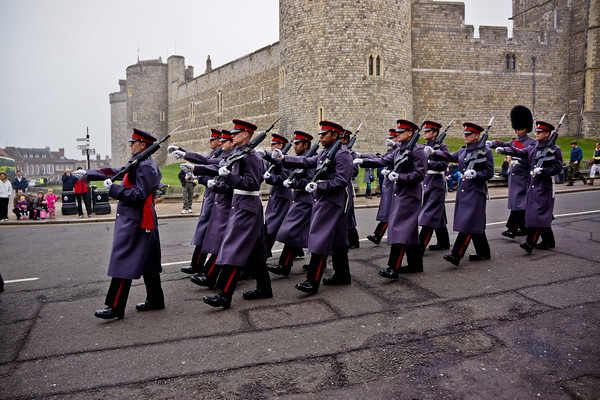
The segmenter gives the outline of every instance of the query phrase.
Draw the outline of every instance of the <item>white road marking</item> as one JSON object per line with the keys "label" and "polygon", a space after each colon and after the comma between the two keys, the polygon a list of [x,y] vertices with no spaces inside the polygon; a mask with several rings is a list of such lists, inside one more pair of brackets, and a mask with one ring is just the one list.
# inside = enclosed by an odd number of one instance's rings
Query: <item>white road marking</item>
{"label": "white road marking", "polygon": [[34,281],[39,279],[39,277],[34,277],[36,278],[25,278],[21,279],[9,280],[4,281],[4,283],[17,283],[30,281]]}

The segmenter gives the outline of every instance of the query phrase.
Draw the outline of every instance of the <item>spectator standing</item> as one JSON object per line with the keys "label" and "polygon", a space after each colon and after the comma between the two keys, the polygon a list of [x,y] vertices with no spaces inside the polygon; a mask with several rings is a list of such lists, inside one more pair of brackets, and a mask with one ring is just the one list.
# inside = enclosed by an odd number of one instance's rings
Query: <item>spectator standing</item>
{"label": "spectator standing", "polygon": [[462,174],[460,170],[460,166],[458,164],[454,163],[449,163],[446,176],[446,180],[448,185],[448,192],[452,192],[454,189],[454,181],[456,181],[457,186],[460,182],[462,178]]}
{"label": "spectator standing", "polygon": [[194,188],[197,182],[193,178],[193,173],[186,173],[185,171],[181,170],[178,176],[182,186],[183,196],[183,208],[180,214],[192,213],[192,204],[193,198]]}
{"label": "spectator standing", "polygon": [[596,172],[600,172],[600,142],[596,142],[595,147],[594,155],[591,164],[590,177],[588,185],[593,186],[595,178]]}
{"label": "spectator standing", "polygon": [[54,193],[52,188],[48,189],[48,193],[46,197],[48,216],[49,219],[55,219],[55,214],[56,208],[55,204],[57,200],[57,196]]}
{"label": "spectator standing", "polygon": [[568,181],[567,186],[573,186],[574,182],[574,178],[581,179],[585,186],[587,184],[587,180],[581,175],[580,170],[580,165],[583,158],[583,153],[582,149],[578,147],[577,141],[572,141],[570,144],[572,148],[570,155],[570,160],[568,166],[566,180]]}
{"label": "spectator standing", "polygon": [[502,164],[501,168],[500,177],[505,178],[503,179],[508,179],[508,173],[511,163],[511,156],[506,156],[505,159]]}
{"label": "spectator standing", "polygon": [[21,190],[25,193],[29,184],[28,180],[24,177],[22,176],[22,172],[19,170],[16,171],[16,176],[13,180],[12,182],[12,186],[15,191]]}
{"label": "spectator standing", "polygon": [[62,190],[63,192],[68,191],[73,191],[74,189],[74,184],[75,180],[71,173],[71,170],[68,169],[67,168],[61,178],[62,180]]}
{"label": "spectator standing", "polygon": [[[86,180],[82,179],[83,180],[76,180],[73,186],[73,190],[75,194],[78,210],[78,214],[80,218],[83,218],[84,213],[83,215],[82,200],[85,204],[85,206],[88,217],[91,217],[91,210],[90,197],[88,191],[88,186]],[[77,170],[82,170],[82,168],[78,166]]]}
{"label": "spectator standing", "polygon": [[20,201],[21,196],[25,196],[25,200],[29,203],[31,201],[29,196],[25,194],[24,194],[23,190],[18,190],[13,200],[13,212],[16,216],[18,221],[19,219],[20,221],[22,214],[22,209],[17,205]]}
{"label": "spectator standing", "polygon": [[6,173],[0,173],[0,221],[8,221],[8,210],[9,198],[12,192],[12,187],[11,183],[7,179]]}

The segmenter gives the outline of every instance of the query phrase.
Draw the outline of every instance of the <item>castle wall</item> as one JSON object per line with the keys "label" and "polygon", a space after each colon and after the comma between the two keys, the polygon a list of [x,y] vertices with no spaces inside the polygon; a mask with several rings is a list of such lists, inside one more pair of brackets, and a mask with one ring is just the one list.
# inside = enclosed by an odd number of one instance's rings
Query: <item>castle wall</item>
{"label": "castle wall", "polygon": [[124,146],[124,141],[129,132],[127,129],[127,94],[123,86],[122,91],[113,93],[110,94],[109,98],[111,110],[111,155],[113,166],[116,168],[125,164],[130,159],[130,153],[128,147]]}
{"label": "castle wall", "polygon": [[[279,66],[279,45],[276,43],[191,79],[185,79],[185,67],[183,57],[170,57],[168,61],[169,69],[169,129],[182,125],[179,131],[170,139],[170,143],[176,143],[186,149],[197,152],[208,152],[208,138],[210,134],[210,128],[221,129],[232,129],[232,119],[242,119],[256,124],[259,130],[264,130],[277,119],[279,104],[278,72]],[[272,132],[291,133],[283,131],[277,125]],[[219,108],[219,96],[222,100]]]}
{"label": "castle wall", "polygon": [[[480,26],[478,39],[473,36],[473,26],[464,26],[464,3],[450,3],[426,1],[414,2],[412,11],[413,79],[415,113],[420,120],[429,112],[429,118],[444,124],[456,117],[455,127],[448,132],[453,136],[460,136],[462,132],[461,123],[468,121],[485,126],[491,117],[495,116],[490,136],[506,136],[512,134],[509,113],[513,106],[521,104],[533,109],[533,85],[532,56],[536,55],[536,95],[535,117],[555,123],[567,110],[568,82],[567,61],[562,55],[567,53],[568,36],[555,30],[549,30],[542,36],[541,32],[531,29],[515,28],[513,38],[509,38],[506,27],[496,27]],[[574,130],[567,120],[563,126],[563,132]],[[515,58],[514,70],[511,65],[513,54]],[[508,69],[506,55],[510,55]]]}

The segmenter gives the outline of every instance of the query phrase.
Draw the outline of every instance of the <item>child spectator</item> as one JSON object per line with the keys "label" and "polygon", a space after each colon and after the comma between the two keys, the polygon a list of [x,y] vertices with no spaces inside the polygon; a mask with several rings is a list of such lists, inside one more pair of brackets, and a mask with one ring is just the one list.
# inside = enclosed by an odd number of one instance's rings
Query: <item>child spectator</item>
{"label": "child spectator", "polygon": [[21,195],[17,204],[17,208],[20,214],[20,219],[27,220],[29,219],[29,207],[30,203],[27,201],[25,196]]}
{"label": "child spectator", "polygon": [[44,194],[42,191],[39,191],[34,199],[32,203],[33,214],[33,218],[31,219],[37,220],[41,218],[41,213],[46,210],[47,206],[45,203]]}
{"label": "child spectator", "polygon": [[46,196],[46,198],[48,214],[49,219],[55,219],[55,214],[56,208],[55,204],[57,200],[57,196],[53,193],[53,189],[49,188],[51,189],[48,189],[48,193]]}

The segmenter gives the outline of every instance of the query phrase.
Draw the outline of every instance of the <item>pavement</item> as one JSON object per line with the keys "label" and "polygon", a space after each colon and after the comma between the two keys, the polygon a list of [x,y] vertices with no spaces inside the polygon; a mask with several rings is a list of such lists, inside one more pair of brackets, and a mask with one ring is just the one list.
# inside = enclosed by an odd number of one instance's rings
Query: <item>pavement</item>
{"label": "pavement", "polygon": [[[464,261],[457,269],[441,259],[441,252],[426,251],[424,273],[407,275],[394,282],[378,277],[377,270],[384,268],[390,248],[362,240],[360,248],[350,250],[352,286],[322,286],[318,293],[309,297],[294,289],[294,284],[305,279],[301,266],[307,259],[297,261],[289,278],[272,276],[274,299],[243,301],[240,293],[253,287],[254,282],[241,281],[230,310],[213,309],[200,302],[201,296],[213,292],[193,285],[179,270],[183,263],[165,262],[163,278],[167,309],[143,314],[133,311],[133,303],[145,295],[139,280],[133,287],[124,320],[104,321],[94,318],[91,312],[103,303],[107,279],[75,285],[66,284],[42,290],[33,286],[0,294],[0,399],[269,399],[565,399],[600,400],[600,291],[599,212],[558,217],[552,225],[559,242],[555,249],[525,254],[516,241],[501,238],[502,224],[489,225],[487,231],[492,250],[492,260],[477,262]],[[156,205],[160,218],[182,218],[178,202]],[[167,261],[176,261],[177,245],[161,230]],[[585,190],[593,199],[590,210],[598,209],[600,194],[589,187],[575,186],[571,190]],[[115,215],[88,219],[65,217],[64,222],[74,223],[110,220]],[[367,211],[379,200],[358,198],[356,203]],[[506,196],[506,188],[491,189],[491,196]],[[50,223],[25,221],[21,225]],[[14,225],[8,229],[17,236]]]}

